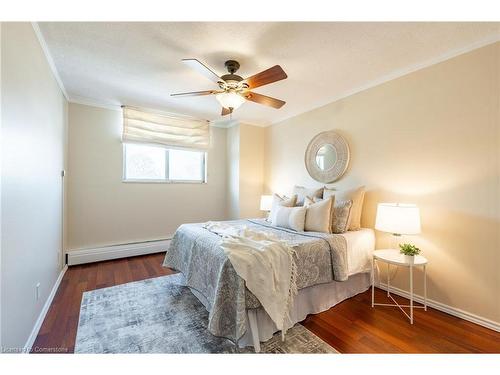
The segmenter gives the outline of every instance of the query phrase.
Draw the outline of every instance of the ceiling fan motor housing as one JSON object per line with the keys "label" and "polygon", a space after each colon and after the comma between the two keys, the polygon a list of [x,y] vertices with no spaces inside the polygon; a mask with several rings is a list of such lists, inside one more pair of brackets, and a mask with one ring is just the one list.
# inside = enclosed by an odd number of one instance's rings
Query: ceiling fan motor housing
{"label": "ceiling fan motor housing", "polygon": [[225,75],[221,76],[222,82],[219,82],[220,88],[226,91],[231,91],[240,92],[247,89],[248,85],[244,82],[242,77],[238,75],[234,74],[238,69],[240,65],[237,61],[233,60],[229,60],[225,62],[225,66],[230,73]]}
{"label": "ceiling fan motor housing", "polygon": [[233,74],[227,74],[222,76],[221,75],[221,79],[227,82],[230,81],[234,81],[239,82],[243,80],[243,78],[241,76]]}
{"label": "ceiling fan motor housing", "polygon": [[225,86],[229,86],[229,88],[236,88],[240,85],[237,84],[243,80],[244,79],[240,76],[235,74],[234,73],[239,69],[240,65],[237,61],[233,60],[229,60],[225,62],[225,66],[227,69],[229,73],[222,76],[221,77],[222,80],[225,81]]}
{"label": "ceiling fan motor housing", "polygon": [[239,69],[240,65],[237,61],[233,60],[228,60],[225,62],[225,66],[229,72],[229,73],[233,74]]}

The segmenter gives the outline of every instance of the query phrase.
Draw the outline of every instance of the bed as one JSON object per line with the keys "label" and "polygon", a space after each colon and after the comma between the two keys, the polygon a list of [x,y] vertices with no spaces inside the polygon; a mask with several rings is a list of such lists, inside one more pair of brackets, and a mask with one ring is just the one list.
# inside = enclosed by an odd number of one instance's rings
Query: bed
{"label": "bed", "polygon": [[[260,342],[267,341],[278,330],[257,299],[245,286],[244,280],[237,275],[231,263],[220,246],[221,237],[205,228],[203,223],[181,225],[176,232],[165,257],[163,265],[181,272],[183,284],[189,287],[197,298],[202,302],[209,312],[208,330],[216,336],[226,337],[241,347],[253,344],[256,351],[260,351]],[[322,312],[342,301],[366,290],[370,284],[370,261],[375,242],[373,230],[365,229],[338,234],[331,234],[315,232],[298,232],[288,229],[273,226],[264,219],[250,219],[225,222],[232,225],[244,225],[251,229],[269,232],[288,243],[295,250],[297,269],[297,286],[299,291],[289,311],[294,323],[301,321],[309,314]]]}

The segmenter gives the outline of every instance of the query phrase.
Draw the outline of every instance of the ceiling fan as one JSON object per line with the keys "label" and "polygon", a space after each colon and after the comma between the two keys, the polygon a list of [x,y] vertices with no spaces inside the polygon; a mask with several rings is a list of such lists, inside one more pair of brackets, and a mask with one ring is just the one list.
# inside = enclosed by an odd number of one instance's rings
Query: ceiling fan
{"label": "ceiling fan", "polygon": [[285,103],[284,101],[250,91],[252,89],[288,78],[286,74],[280,66],[276,65],[270,68],[245,79],[234,73],[239,69],[240,65],[236,60],[229,60],[225,62],[225,66],[229,73],[220,77],[209,68],[197,59],[184,59],[181,61],[215,83],[219,86],[219,90],[211,90],[171,94],[171,96],[194,96],[215,95],[217,99],[223,108],[221,114],[223,116],[230,114],[236,109],[242,105],[246,100],[265,105],[278,109],[282,107]]}

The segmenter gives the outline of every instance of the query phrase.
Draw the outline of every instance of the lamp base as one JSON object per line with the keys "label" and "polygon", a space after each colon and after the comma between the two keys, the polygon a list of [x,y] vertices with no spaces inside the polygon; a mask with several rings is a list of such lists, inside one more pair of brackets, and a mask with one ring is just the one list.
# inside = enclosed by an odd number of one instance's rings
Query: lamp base
{"label": "lamp base", "polygon": [[391,237],[391,248],[395,249],[399,249],[399,245],[401,240],[401,234],[393,233]]}

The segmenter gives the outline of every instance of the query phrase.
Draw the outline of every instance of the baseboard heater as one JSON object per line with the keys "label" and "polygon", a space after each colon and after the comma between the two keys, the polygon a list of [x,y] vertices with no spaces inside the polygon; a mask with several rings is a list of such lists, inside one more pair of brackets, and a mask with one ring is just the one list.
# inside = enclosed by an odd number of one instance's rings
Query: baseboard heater
{"label": "baseboard heater", "polygon": [[122,258],[141,255],[163,252],[167,250],[170,243],[171,239],[161,239],[159,240],[122,244],[100,247],[94,248],[70,250],[66,254],[67,263],[69,266],[81,264]]}

